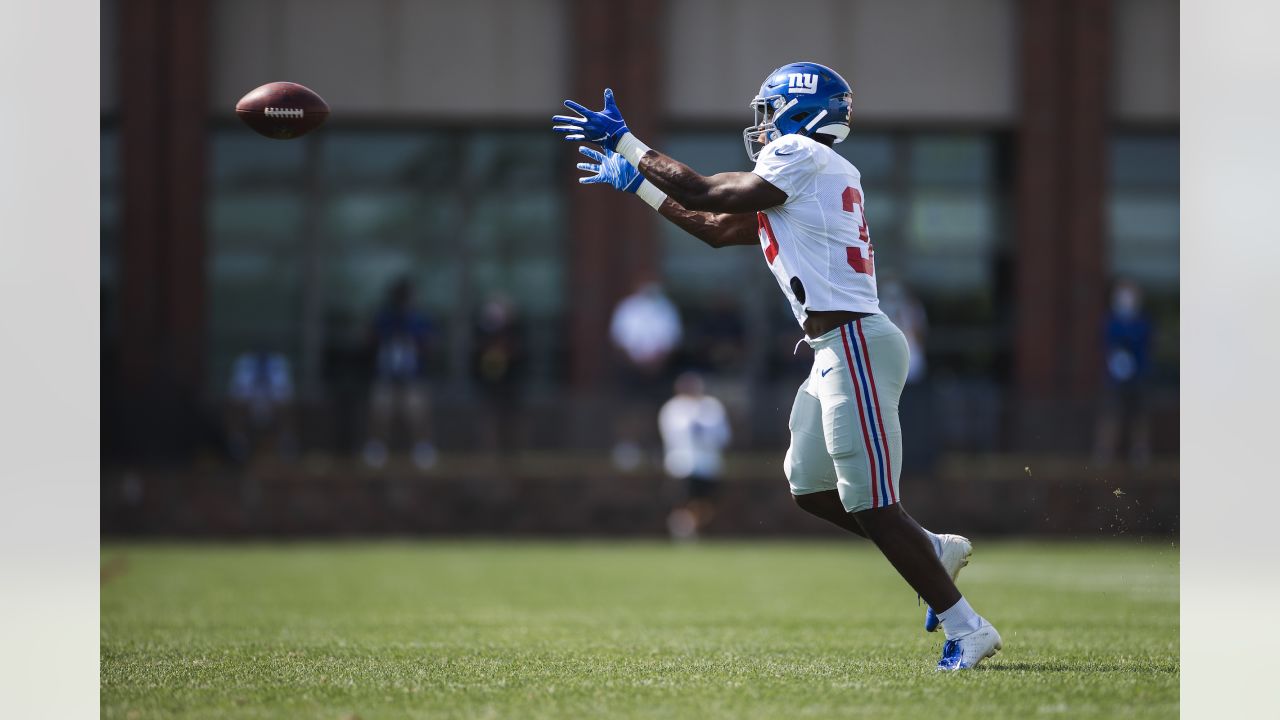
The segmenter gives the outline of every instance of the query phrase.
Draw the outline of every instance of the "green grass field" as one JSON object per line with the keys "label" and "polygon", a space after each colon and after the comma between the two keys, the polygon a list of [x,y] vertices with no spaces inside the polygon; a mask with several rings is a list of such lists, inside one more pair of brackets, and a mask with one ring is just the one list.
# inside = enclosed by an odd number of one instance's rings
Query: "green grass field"
{"label": "green grass field", "polygon": [[101,601],[101,706],[103,718],[636,718],[1013,718],[1176,718],[1178,710],[1178,552],[1167,540],[1132,544],[1034,544],[980,541],[959,585],[1002,632],[1006,650],[974,673],[938,674],[933,671],[943,637],[923,633],[915,596],[865,542],[829,543],[734,542],[682,547],[659,543],[441,542],[218,545],[104,544]]}

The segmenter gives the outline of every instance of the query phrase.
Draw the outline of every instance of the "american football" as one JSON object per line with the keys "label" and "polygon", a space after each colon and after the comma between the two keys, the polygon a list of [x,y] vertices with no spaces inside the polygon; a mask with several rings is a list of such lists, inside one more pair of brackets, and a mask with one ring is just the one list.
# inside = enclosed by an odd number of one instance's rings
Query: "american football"
{"label": "american football", "polygon": [[324,123],[330,114],[329,106],[318,94],[303,85],[291,82],[272,82],[261,86],[251,91],[239,100],[236,106],[236,113],[250,128],[262,135],[274,139],[290,139],[302,136]]}

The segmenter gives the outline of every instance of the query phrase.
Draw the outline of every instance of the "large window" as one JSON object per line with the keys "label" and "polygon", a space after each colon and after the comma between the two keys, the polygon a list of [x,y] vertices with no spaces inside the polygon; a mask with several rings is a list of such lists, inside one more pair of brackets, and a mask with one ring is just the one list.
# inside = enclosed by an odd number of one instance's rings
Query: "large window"
{"label": "large window", "polygon": [[212,191],[208,211],[209,370],[214,374],[209,385],[217,391],[224,387],[230,362],[238,353],[251,349],[272,350],[286,353],[297,367],[301,348],[301,297],[307,187],[305,167],[308,152],[314,150],[313,141],[269,142],[238,129],[214,134],[211,147]]}
{"label": "large window", "polygon": [[1155,369],[1157,378],[1169,383],[1176,383],[1178,373],[1179,185],[1179,138],[1176,132],[1125,132],[1113,136],[1110,146],[1108,226],[1109,234],[1109,267],[1113,277],[1133,279],[1144,289],[1146,307],[1155,325]]}
{"label": "large window", "polygon": [[1179,201],[1179,152],[1177,135],[1152,135],[1122,134],[1112,139],[1110,147],[1110,176],[1111,190],[1109,206],[1110,267],[1113,274],[1130,277],[1156,291],[1176,288],[1178,281]]}
{"label": "large window", "polygon": [[889,263],[891,267],[901,267],[907,282],[935,293],[981,294],[992,285],[992,257],[1000,238],[998,223],[999,208],[995,183],[995,149],[989,138],[974,134],[919,135],[907,139],[906,177],[901,178],[900,191],[905,193],[905,224],[901,229],[903,254],[890,256],[898,261]]}
{"label": "large window", "polygon": [[532,141],[534,132],[332,128],[295,142],[268,142],[235,126],[213,133],[213,188],[210,206],[210,369],[213,388],[222,388],[231,359],[246,348],[267,346],[286,353],[294,361],[302,388],[318,390],[349,379],[342,374],[365,372],[354,359],[362,352],[373,315],[390,284],[407,275],[414,283],[418,307],[428,314],[439,338],[429,363],[436,378],[466,385],[470,326],[480,303],[501,292],[519,309],[528,331],[532,383],[545,384],[555,378],[562,346],[564,246],[561,198],[553,182],[555,145]]}

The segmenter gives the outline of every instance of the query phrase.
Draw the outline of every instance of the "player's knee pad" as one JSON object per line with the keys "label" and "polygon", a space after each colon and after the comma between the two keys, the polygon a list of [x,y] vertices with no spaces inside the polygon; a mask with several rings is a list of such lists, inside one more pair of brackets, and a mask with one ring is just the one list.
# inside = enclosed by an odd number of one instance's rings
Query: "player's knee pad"
{"label": "player's knee pad", "polygon": [[831,459],[838,478],[837,489],[842,504],[847,512],[857,512],[874,506],[867,486],[866,457],[858,453],[848,451],[833,455]]}
{"label": "player's knee pad", "polygon": [[[813,447],[806,449],[806,445],[813,445],[802,443],[793,443],[784,457],[784,471],[793,495],[802,495],[836,488],[836,477],[829,456],[824,452],[815,452]],[[817,443],[818,448],[822,448],[821,443]]]}
{"label": "player's knee pad", "polygon": [[899,499],[898,470],[898,457],[891,457],[886,461],[892,463],[882,467],[883,455],[877,455],[872,459],[864,452],[852,452],[833,456],[832,460],[839,478],[837,487],[841,501],[847,512],[854,513],[866,510],[885,507],[897,503]]}
{"label": "player's knee pad", "polygon": [[784,473],[793,494],[802,494],[807,491],[804,489],[806,485],[804,468],[794,446],[788,448],[784,457]]}

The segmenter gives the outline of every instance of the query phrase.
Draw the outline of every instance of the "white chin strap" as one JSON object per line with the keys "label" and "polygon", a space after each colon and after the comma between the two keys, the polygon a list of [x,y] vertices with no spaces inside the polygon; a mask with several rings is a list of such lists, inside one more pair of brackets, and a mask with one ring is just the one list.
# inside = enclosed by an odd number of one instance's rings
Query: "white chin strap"
{"label": "white chin strap", "polygon": [[818,126],[819,123],[829,114],[825,109],[821,111],[805,124],[804,129],[805,133],[810,135],[821,134],[832,136],[834,140],[833,144],[843,141],[848,136],[848,125],[841,123],[829,123],[825,125]]}
{"label": "white chin strap", "polygon": [[834,123],[818,127],[813,134],[823,134],[831,136],[835,138],[835,143],[841,142],[847,138],[850,129],[847,125],[839,123]]}

